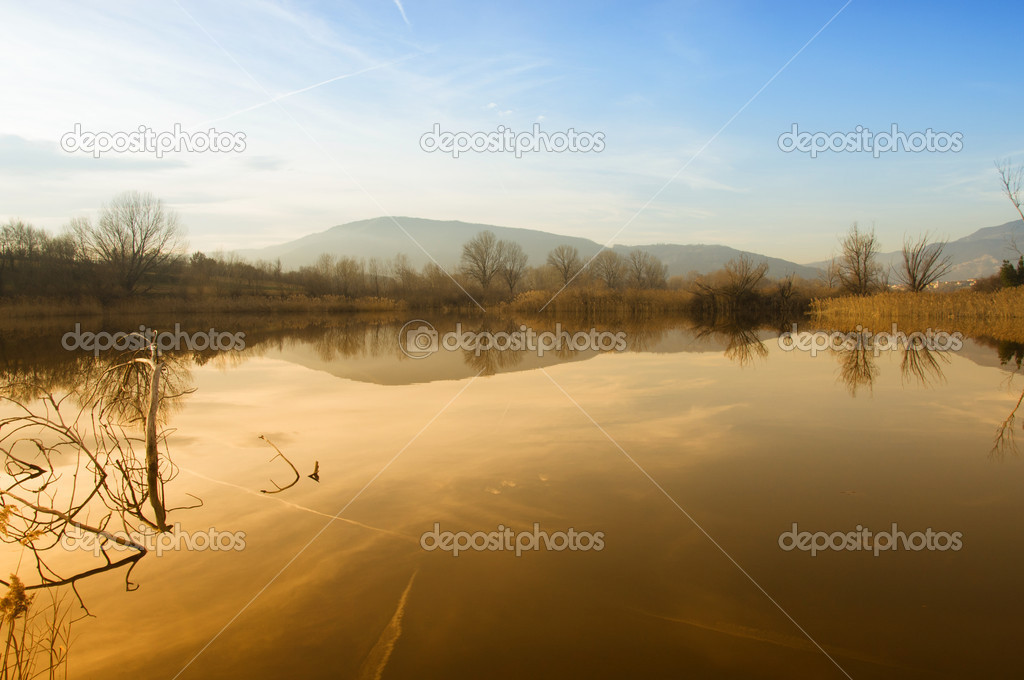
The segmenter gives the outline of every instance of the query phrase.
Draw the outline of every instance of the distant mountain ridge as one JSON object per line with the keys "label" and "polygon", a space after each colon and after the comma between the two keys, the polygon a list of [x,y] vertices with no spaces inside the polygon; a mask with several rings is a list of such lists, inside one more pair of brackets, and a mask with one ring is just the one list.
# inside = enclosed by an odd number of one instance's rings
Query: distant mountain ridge
{"label": "distant mountain ridge", "polygon": [[[405,254],[414,266],[420,267],[430,261],[424,249],[443,267],[452,268],[458,264],[463,244],[481,231],[491,230],[498,238],[518,242],[527,254],[531,266],[543,265],[551,249],[564,244],[576,247],[586,260],[601,250],[601,244],[587,238],[563,235],[532,229],[407,217],[378,217],[340,225],[284,243],[257,249],[237,250],[236,254],[250,260],[280,260],[284,269],[294,269],[314,263],[321,254],[389,260],[398,254]],[[776,277],[795,274],[805,278],[816,278],[827,264],[827,260],[803,264],[720,245],[660,243],[634,246],[615,245],[612,250],[624,255],[635,249],[647,250],[667,264],[669,276],[684,275],[693,272],[704,274],[720,269],[731,259],[747,254],[757,262],[766,261],[769,265],[769,276]],[[949,242],[945,252],[952,257],[953,267],[942,280],[950,281],[987,276],[996,272],[1003,259],[1016,260],[1017,256],[1009,245],[1014,242],[1024,251],[1024,221],[1016,220],[1000,225],[982,228],[962,238]],[[879,262],[887,268],[900,265],[901,252],[896,250],[879,254]]]}
{"label": "distant mountain ridge", "polygon": [[[562,244],[576,247],[584,258],[588,259],[601,250],[601,244],[586,238],[562,235],[531,229],[406,217],[379,217],[340,225],[281,244],[257,249],[237,250],[236,254],[248,260],[280,260],[284,269],[294,269],[314,263],[321,254],[326,253],[336,256],[389,259],[400,253],[405,254],[414,266],[420,267],[430,261],[424,249],[443,267],[452,268],[458,264],[463,244],[481,231],[491,230],[498,238],[518,242],[527,254],[529,266],[543,265],[550,251]],[[767,261],[770,276],[777,277],[794,274],[807,278],[815,278],[821,270],[813,265],[805,265],[719,245],[652,244],[637,246],[615,245],[612,250],[624,255],[635,249],[645,250],[658,257],[667,266],[669,276],[685,275],[693,271],[704,274],[720,269],[731,259],[747,254],[757,262]]]}
{"label": "distant mountain ridge", "polygon": [[[949,242],[946,247],[944,253],[950,256],[953,265],[950,270],[941,280],[952,281],[989,276],[996,272],[1004,259],[1016,261],[1019,256],[1012,250],[1011,243],[1015,242],[1019,248],[1024,251],[1024,221],[1016,220],[996,226],[982,228],[964,237]],[[899,266],[902,261],[902,250],[879,253],[879,262],[887,268]],[[827,265],[827,261],[811,263],[807,266],[823,268]]]}

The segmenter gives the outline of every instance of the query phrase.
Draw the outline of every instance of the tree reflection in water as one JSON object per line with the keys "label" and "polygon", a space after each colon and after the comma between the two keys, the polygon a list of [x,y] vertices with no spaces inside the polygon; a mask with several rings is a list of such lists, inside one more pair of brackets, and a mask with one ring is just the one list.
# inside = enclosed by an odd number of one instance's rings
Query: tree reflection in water
{"label": "tree reflection in water", "polygon": [[697,339],[710,339],[723,340],[727,343],[723,355],[729,359],[736,362],[742,367],[753,365],[758,360],[764,360],[768,358],[769,351],[758,335],[759,326],[743,323],[731,317],[718,317],[714,323],[700,324],[696,325],[693,330]]}
{"label": "tree reflection in water", "polygon": [[[130,580],[133,569],[147,553],[145,538],[168,531],[167,514],[183,508],[167,508],[165,487],[178,474],[167,449],[167,416],[193,388],[185,359],[162,355],[152,346],[143,351],[112,357],[58,363],[51,373],[6,372],[0,402],[10,414],[0,419],[0,455],[4,463],[0,494],[0,539],[30,556],[30,566],[0,581],[9,590],[0,603],[5,649],[0,678],[32,677],[45,673],[54,678],[66,665],[74,599],[86,617],[91,615],[76,586],[81,580],[100,573],[124,569],[125,587],[129,592],[139,587]],[[100,548],[96,553],[58,549],[87,537]],[[115,544],[132,552],[123,558],[113,560],[109,551]],[[39,599],[46,592],[49,601]]]}

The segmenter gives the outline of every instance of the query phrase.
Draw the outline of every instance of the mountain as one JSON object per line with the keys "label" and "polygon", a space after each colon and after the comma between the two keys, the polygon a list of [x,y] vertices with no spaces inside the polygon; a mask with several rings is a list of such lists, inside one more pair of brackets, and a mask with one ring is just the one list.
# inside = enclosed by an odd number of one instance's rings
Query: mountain
{"label": "mountain", "polygon": [[[490,229],[498,238],[519,243],[528,256],[530,265],[537,266],[544,263],[550,250],[564,244],[576,247],[584,258],[588,259],[600,250],[601,245],[589,239],[555,234],[538,230],[406,217],[378,217],[337,226],[281,244],[258,249],[238,250],[236,254],[248,260],[280,261],[286,270],[312,264],[322,254],[388,260],[401,253],[406,255],[414,266],[420,267],[430,261],[424,249],[443,267],[450,268],[458,264],[463,244],[482,231]],[[815,278],[819,272],[817,268],[718,245],[655,244],[643,246],[614,246],[613,250],[624,255],[635,249],[645,250],[658,257],[667,265],[669,276],[687,274],[692,271],[704,274],[721,268],[730,260],[746,253],[757,262],[768,261],[770,276],[779,277],[792,273],[807,278]]]}
{"label": "mountain", "polygon": [[[1011,241],[1024,250],[1024,221],[1016,220],[997,226],[982,228],[965,237],[949,242],[943,254],[950,255],[953,265],[950,271],[939,280],[952,281],[984,277],[996,273],[1003,260],[1008,259],[1015,261],[1019,257],[1011,247]],[[898,250],[879,254],[879,262],[886,267],[898,267],[902,261],[902,252]],[[826,261],[812,263],[808,266],[823,268],[828,265]]]}

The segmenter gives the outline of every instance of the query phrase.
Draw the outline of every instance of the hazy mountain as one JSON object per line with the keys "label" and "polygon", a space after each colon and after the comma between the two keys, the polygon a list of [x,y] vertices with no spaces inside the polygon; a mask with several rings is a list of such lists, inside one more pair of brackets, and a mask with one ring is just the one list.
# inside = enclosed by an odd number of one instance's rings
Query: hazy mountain
{"label": "hazy mountain", "polygon": [[[462,352],[439,351],[420,360],[402,360],[397,345],[382,353],[358,351],[347,355],[344,350],[326,359],[321,345],[307,337],[298,342],[283,342],[280,350],[272,351],[269,356],[348,380],[384,385],[404,385],[437,381],[470,379],[479,373],[481,366],[470,362]],[[677,327],[658,332],[637,351],[648,353],[709,353],[720,355],[735,342],[728,334],[712,333],[703,336],[695,329]],[[547,353],[543,358],[523,352],[518,363],[494,366],[495,374],[525,371],[571,362],[590,360],[605,353],[587,351],[568,354]],[[967,359],[980,366],[1012,371],[1012,364],[1002,364],[991,342],[968,340],[956,354],[958,359]],[[778,333],[760,328],[752,334],[771,351],[776,351]],[[443,333],[451,329],[435,321],[435,326]],[[348,347],[363,347],[357,340]],[[886,362],[888,358],[884,357],[877,361]],[[806,331],[814,326],[805,326]]]}
{"label": "hazy mountain", "polygon": [[[236,251],[238,255],[248,260],[280,260],[284,269],[294,269],[311,264],[323,253],[364,258],[392,259],[398,253],[406,254],[414,266],[419,267],[429,261],[424,249],[440,264],[448,269],[458,264],[463,244],[481,231],[490,229],[498,238],[518,242],[529,256],[529,264],[535,266],[543,264],[551,250],[562,244],[574,245],[584,257],[588,258],[597,253],[602,245],[589,239],[555,234],[544,231],[451,221],[442,221],[404,217],[380,217],[336,226],[327,230],[274,246]],[[684,275],[692,271],[707,273],[721,268],[726,262],[746,252],[719,245],[653,244],[644,246],[615,246],[614,251],[625,254],[634,249],[643,249],[660,258],[668,267],[669,275]],[[792,273],[808,278],[815,278],[819,271],[813,266],[803,265],[748,252],[757,262],[768,261],[770,275],[776,277]]]}
{"label": "hazy mountain", "polygon": [[[952,257],[953,268],[941,279],[945,281],[961,280],[988,276],[996,272],[1004,259],[1016,261],[1019,255],[1015,254],[1010,245],[1013,240],[1024,251],[1024,221],[1017,220],[997,226],[982,228],[965,237],[949,242],[944,252]],[[899,266],[902,260],[901,250],[879,254],[879,262],[885,266]],[[814,262],[809,266],[824,267],[828,262]]]}

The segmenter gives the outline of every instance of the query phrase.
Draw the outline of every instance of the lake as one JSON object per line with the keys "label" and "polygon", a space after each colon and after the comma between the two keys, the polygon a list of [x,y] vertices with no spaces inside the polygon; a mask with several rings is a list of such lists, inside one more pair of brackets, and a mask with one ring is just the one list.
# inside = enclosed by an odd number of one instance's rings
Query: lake
{"label": "lake", "polygon": [[[404,352],[409,317],[379,320],[357,317],[255,327],[218,324],[217,330],[247,333],[245,350],[167,354],[160,449],[161,493],[173,539],[120,567],[88,573],[108,563],[80,531],[56,544],[7,533],[0,576],[17,573],[26,586],[84,575],[60,586],[32,589],[31,630],[74,633],[64,667],[73,678],[519,678],[523,677],[876,678],[1014,677],[1019,671],[1024,464],[1013,434],[1020,429],[1021,346],[984,337],[966,338],[958,351],[787,350],[779,346],[779,329],[704,328],[680,319],[597,327],[626,335],[625,351],[475,352],[427,347],[419,359]],[[60,347],[67,328],[23,331],[0,342],[6,380],[34,380],[57,395],[85,392],[120,359]],[[84,524],[137,528],[134,510],[152,519],[143,479],[135,469],[106,477],[110,495],[133,501],[114,510],[93,498],[77,516]],[[87,468],[66,449],[55,450],[47,469],[55,507]],[[2,487],[25,501],[41,482],[8,461]],[[38,448],[9,433],[4,450],[43,469]],[[7,390],[36,414],[46,409],[37,390],[22,386]],[[520,323],[475,321],[465,327],[514,332]],[[110,562],[141,555],[130,547],[107,544]],[[427,320],[440,334],[454,330],[455,318]],[[0,416],[18,417],[16,405],[5,402]],[[61,407],[71,414],[82,406],[69,398]],[[7,497],[27,517],[40,515]]]}

